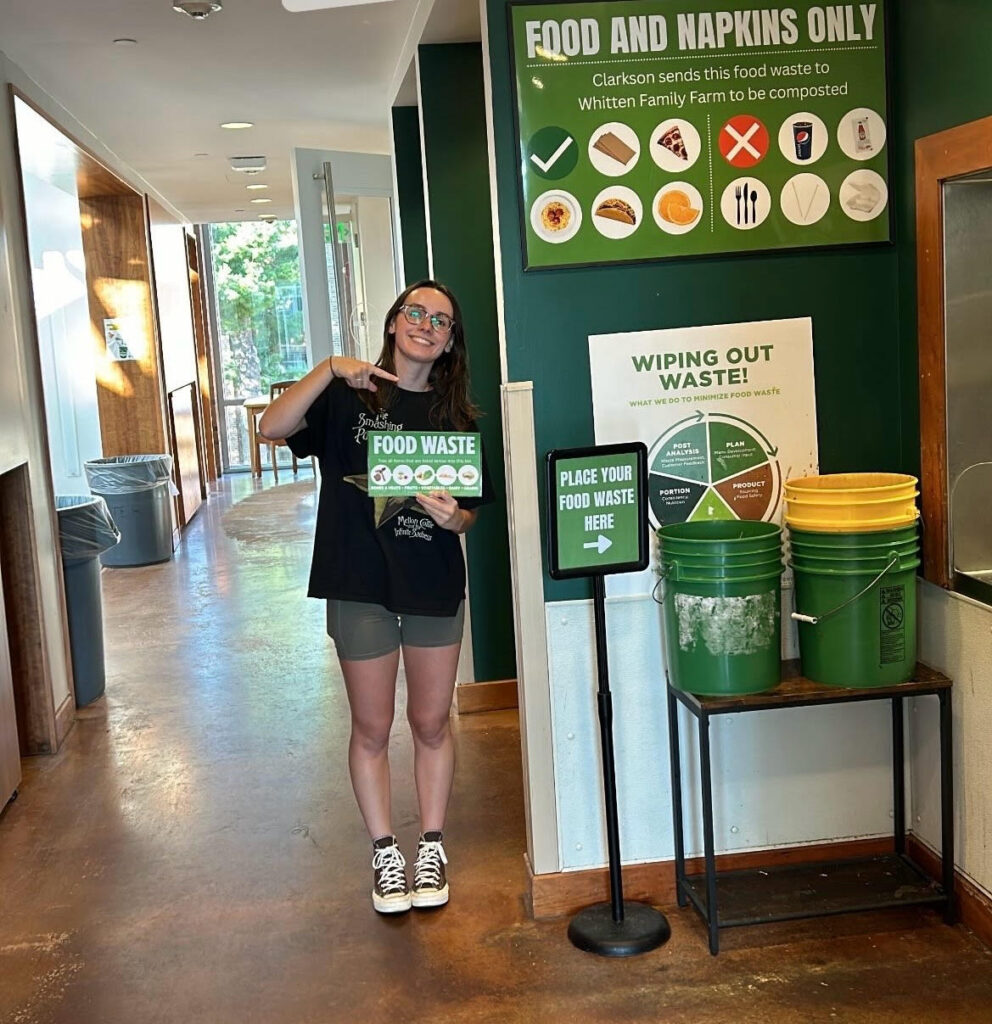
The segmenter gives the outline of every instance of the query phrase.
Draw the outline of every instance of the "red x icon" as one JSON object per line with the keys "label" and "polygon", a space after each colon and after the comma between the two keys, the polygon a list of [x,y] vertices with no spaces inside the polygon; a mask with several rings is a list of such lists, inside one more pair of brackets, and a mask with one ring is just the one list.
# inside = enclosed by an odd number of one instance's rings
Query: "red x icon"
{"label": "red x icon", "polygon": [[718,143],[720,152],[731,165],[738,168],[747,168],[756,165],[764,158],[769,148],[769,134],[763,123],[751,114],[736,115],[727,121],[719,133]]}

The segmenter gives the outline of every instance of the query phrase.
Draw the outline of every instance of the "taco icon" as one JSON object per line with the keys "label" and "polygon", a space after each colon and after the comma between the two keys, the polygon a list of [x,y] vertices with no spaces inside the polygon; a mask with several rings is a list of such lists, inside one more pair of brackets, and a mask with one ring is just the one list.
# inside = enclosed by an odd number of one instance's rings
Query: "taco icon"
{"label": "taco icon", "polygon": [[479,473],[475,466],[471,465],[463,465],[458,471],[458,479],[460,484],[466,487],[471,487],[475,485],[479,478]]}

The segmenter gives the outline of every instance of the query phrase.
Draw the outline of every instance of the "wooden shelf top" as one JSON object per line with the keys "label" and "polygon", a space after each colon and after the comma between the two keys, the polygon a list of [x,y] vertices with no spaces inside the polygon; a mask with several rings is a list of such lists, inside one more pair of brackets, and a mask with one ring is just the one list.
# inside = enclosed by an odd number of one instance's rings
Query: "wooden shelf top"
{"label": "wooden shelf top", "polygon": [[812,681],[802,676],[798,662],[784,662],[782,666],[782,680],[777,687],[762,693],[720,696],[700,696],[673,690],[679,700],[695,713],[714,714],[769,709],[782,707],[851,702],[929,694],[952,687],[952,680],[928,666],[918,663],[912,680],[902,684],[876,687],[848,688],[829,686]]}

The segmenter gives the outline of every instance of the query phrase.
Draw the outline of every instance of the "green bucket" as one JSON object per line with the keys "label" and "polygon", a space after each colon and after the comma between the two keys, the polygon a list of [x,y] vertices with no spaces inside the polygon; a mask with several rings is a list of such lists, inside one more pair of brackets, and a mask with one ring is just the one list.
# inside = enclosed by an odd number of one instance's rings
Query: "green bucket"
{"label": "green bucket", "polygon": [[668,579],[677,582],[685,581],[694,582],[713,579],[721,580],[745,578],[763,577],[771,572],[780,573],[784,572],[784,565],[780,556],[776,556],[763,561],[734,566],[718,565],[698,565],[690,563],[679,556],[662,560],[663,575]]}
{"label": "green bucket", "polygon": [[755,693],[774,688],[780,680],[781,640],[781,528],[769,523],[719,521],[669,525],[660,529],[663,620],[669,677],[673,688],[700,695],[719,696]]}
{"label": "green bucket", "polygon": [[770,560],[781,559],[781,545],[779,544],[764,551],[750,552],[734,555],[700,553],[695,551],[686,553],[680,550],[673,551],[667,544],[660,552],[661,562],[676,561],[685,567],[724,567],[735,569],[766,563]]}
{"label": "green bucket", "polygon": [[752,553],[763,554],[781,549],[781,527],[773,523],[742,520],[718,520],[669,524],[658,529],[657,536],[663,552],[710,557],[717,556],[739,556]]}
{"label": "green bucket", "polygon": [[811,554],[818,553],[812,549],[824,549],[832,555],[840,556],[845,552],[859,551],[872,553],[887,552],[892,549],[915,548],[919,543],[919,532],[917,524],[885,531],[862,533],[819,533],[797,529],[793,527],[789,528],[790,547],[794,550],[804,550]]}
{"label": "green bucket", "polygon": [[790,564],[795,568],[831,575],[854,573],[868,573],[876,575],[887,569],[891,560],[894,562],[893,569],[916,568],[919,564],[919,550],[917,546],[913,551],[890,550],[884,555],[872,557],[833,559],[826,557],[811,556],[793,551],[790,556]]}
{"label": "green bucket", "polygon": [[[899,684],[912,678],[916,662],[916,571],[920,562],[917,554],[903,555],[894,550],[889,556],[863,560],[842,558],[810,560],[794,555],[790,560],[795,576],[795,592],[802,671],[807,678],[826,685],[848,688],[876,687]],[[836,535],[840,541],[851,535]]]}

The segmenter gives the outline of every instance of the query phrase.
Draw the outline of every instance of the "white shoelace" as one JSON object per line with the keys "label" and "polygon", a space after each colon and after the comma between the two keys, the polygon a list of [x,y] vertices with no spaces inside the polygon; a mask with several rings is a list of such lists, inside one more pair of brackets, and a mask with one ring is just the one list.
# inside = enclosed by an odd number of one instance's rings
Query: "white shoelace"
{"label": "white shoelace", "polygon": [[431,842],[424,841],[420,844],[414,870],[414,882],[415,888],[441,888],[441,864],[448,864],[441,841]]}
{"label": "white shoelace", "polygon": [[406,891],[406,880],[404,870],[406,862],[396,844],[375,851],[373,859],[373,869],[378,872],[378,879],[380,890],[385,894]]}

